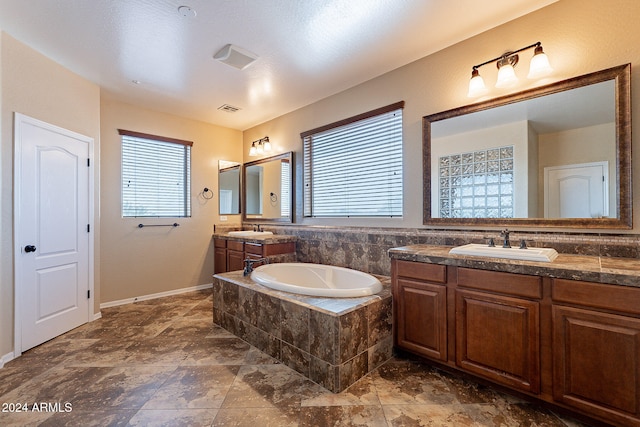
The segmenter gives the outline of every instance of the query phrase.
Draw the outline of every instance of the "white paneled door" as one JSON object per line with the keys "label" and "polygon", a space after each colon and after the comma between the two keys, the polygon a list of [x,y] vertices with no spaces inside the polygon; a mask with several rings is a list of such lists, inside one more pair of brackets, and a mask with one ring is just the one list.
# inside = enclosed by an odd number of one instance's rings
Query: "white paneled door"
{"label": "white paneled door", "polygon": [[78,326],[90,320],[90,303],[93,299],[90,293],[93,285],[91,259],[90,219],[92,192],[89,157],[92,152],[93,139],[37,120],[17,113],[15,119],[15,255],[16,278],[15,287],[16,355]]}
{"label": "white paneled door", "polygon": [[608,161],[550,167],[544,167],[544,196],[545,218],[600,218],[609,216],[608,195]]}

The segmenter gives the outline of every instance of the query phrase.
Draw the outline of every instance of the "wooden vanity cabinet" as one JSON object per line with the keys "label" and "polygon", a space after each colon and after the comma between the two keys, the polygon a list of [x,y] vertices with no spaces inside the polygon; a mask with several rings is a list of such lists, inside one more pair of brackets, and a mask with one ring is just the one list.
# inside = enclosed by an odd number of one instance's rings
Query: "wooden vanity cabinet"
{"label": "wooden vanity cabinet", "polygon": [[227,239],[220,239],[214,238],[214,274],[222,273],[227,271],[227,248],[226,250],[227,243]]}
{"label": "wooden vanity cabinet", "polygon": [[554,279],[552,283],[553,367],[553,397],[555,401],[600,417],[618,425],[640,425],[640,289],[622,286],[604,285],[586,282]]}
{"label": "wooden vanity cabinet", "polygon": [[617,426],[640,426],[640,288],[552,278],[392,259],[392,278],[394,313],[394,344],[401,349],[521,392],[536,398]]}
{"label": "wooden vanity cabinet", "polygon": [[[285,254],[295,254],[295,242],[281,242],[267,243],[245,242],[237,240],[232,240],[220,238],[214,238],[214,274],[240,270],[244,270],[244,260],[248,258],[256,259]],[[253,266],[258,266],[258,263]]]}
{"label": "wooden vanity cabinet", "polygon": [[395,261],[392,268],[394,277],[393,302],[396,315],[393,325],[396,331],[394,335],[396,346],[408,350],[417,354],[443,361],[447,361],[447,309],[446,266],[400,261]]}
{"label": "wooden vanity cabinet", "polygon": [[241,270],[244,268],[244,261],[245,257],[244,248],[244,243],[239,241],[215,238],[214,241],[214,274],[221,273],[230,271]]}
{"label": "wooden vanity cabinet", "polygon": [[456,318],[456,365],[464,370],[519,390],[535,394],[540,392],[540,300],[542,296],[542,285],[540,277],[463,268],[458,268],[455,294]]}
{"label": "wooden vanity cabinet", "polygon": [[244,270],[244,261],[245,257],[244,248],[245,243],[237,241],[229,240],[227,242],[227,246],[226,265],[227,271]]}

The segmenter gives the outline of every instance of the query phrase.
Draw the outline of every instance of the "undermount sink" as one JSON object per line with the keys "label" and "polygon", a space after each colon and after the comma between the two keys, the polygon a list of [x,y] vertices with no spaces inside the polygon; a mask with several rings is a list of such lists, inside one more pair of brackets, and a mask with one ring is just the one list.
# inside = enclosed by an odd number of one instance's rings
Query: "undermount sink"
{"label": "undermount sink", "polygon": [[255,231],[245,230],[243,231],[232,231],[228,233],[229,236],[248,237],[258,237],[262,236],[273,235],[273,233],[269,231]]}
{"label": "undermount sink", "polygon": [[465,255],[521,260],[544,262],[552,262],[558,255],[557,251],[552,248],[535,248],[519,249],[518,247],[506,248],[496,246],[492,247],[484,244],[469,244],[452,248],[449,252],[450,254]]}

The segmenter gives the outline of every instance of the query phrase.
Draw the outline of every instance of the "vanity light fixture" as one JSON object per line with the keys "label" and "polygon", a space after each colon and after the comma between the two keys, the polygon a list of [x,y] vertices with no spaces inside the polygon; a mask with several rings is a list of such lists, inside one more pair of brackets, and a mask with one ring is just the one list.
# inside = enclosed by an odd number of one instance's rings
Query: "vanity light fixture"
{"label": "vanity light fixture", "polygon": [[266,152],[270,152],[272,148],[270,141],[268,136],[255,141],[253,141],[249,151],[249,156],[253,156],[260,155]]}
{"label": "vanity light fixture", "polygon": [[528,49],[535,48],[533,57],[531,61],[529,73],[527,77],[530,79],[538,79],[546,76],[552,73],[553,69],[550,67],[548,58],[542,49],[541,42],[536,43],[511,52],[508,52],[498,57],[472,67],[472,74],[469,86],[468,97],[477,97],[486,94],[488,91],[478,70],[482,66],[495,62],[498,69],[498,75],[495,87],[502,88],[510,87],[516,84],[518,80],[514,68],[519,59],[518,53]]}

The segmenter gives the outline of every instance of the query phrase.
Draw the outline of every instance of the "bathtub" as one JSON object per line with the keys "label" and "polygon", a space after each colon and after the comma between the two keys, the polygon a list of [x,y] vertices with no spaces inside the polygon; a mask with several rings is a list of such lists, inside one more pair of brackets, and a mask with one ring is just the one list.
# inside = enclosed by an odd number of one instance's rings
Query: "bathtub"
{"label": "bathtub", "polygon": [[260,284],[272,289],[305,295],[329,297],[358,297],[376,294],[382,290],[382,286],[379,280],[372,275],[351,269],[340,267],[307,263],[277,263],[264,265],[256,268],[251,274],[251,279]]}

